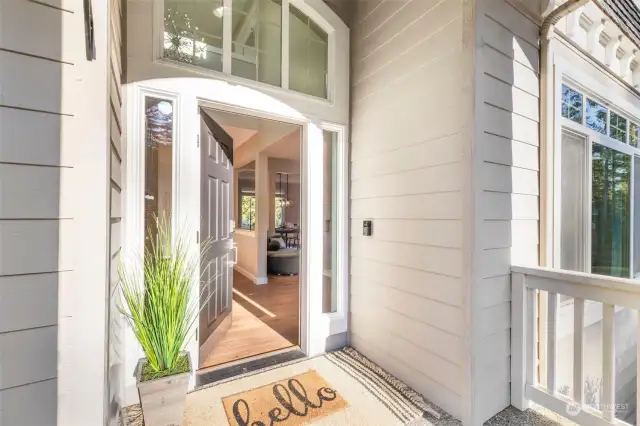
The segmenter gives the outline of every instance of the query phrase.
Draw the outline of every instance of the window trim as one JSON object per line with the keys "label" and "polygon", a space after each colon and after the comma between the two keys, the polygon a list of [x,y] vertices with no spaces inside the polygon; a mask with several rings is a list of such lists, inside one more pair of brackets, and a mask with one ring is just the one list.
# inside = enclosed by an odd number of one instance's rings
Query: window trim
{"label": "window trim", "polygon": [[[333,105],[336,99],[335,91],[337,75],[337,29],[319,12],[305,0],[282,0],[282,27],[281,60],[281,85],[277,86],[238,76],[232,74],[231,70],[232,40],[231,36],[232,13],[223,13],[223,42],[222,71],[212,70],[194,65],[184,63],[164,57],[164,0],[154,0],[153,5],[153,21],[152,26],[153,48],[153,62],[171,66],[229,82],[257,88],[263,90],[282,92],[299,97],[304,100]],[[292,4],[304,13],[326,32],[328,40],[327,51],[327,76],[326,81],[327,95],[326,99],[292,90],[289,89],[289,4]],[[232,10],[232,0],[223,0],[223,7],[227,10]]]}
{"label": "window trim", "polygon": [[349,249],[345,250],[344,247],[349,247],[350,232],[349,199],[349,165],[350,159],[348,138],[347,140],[348,126],[325,122],[319,126],[322,131],[328,131],[336,133],[336,139],[335,146],[336,160],[335,181],[331,184],[336,186],[335,200],[336,204],[335,208],[337,213],[336,228],[336,244],[344,248],[336,252],[336,282],[337,302],[335,312],[322,313],[329,321],[329,331],[331,335],[348,331],[349,297]]}

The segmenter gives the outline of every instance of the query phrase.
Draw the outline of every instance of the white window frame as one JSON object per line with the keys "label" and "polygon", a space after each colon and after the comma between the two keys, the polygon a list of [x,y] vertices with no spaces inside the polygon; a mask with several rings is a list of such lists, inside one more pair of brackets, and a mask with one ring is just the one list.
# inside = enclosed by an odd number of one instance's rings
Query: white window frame
{"label": "white window frame", "polygon": [[[225,10],[223,17],[223,32],[222,71],[213,70],[165,58],[164,53],[164,0],[154,0],[153,19],[153,51],[154,61],[189,70],[201,74],[239,84],[256,87],[265,90],[279,89],[303,98],[317,102],[333,104],[336,98],[335,94],[337,66],[337,29],[311,5],[314,1],[304,0],[282,0],[282,33],[281,56],[281,86],[276,86],[238,76],[232,74],[231,66],[232,48],[232,0],[223,0],[223,6]],[[305,14],[327,33],[328,40],[327,53],[327,76],[326,80],[327,98],[322,98],[295,91],[289,89],[289,7],[291,3]]]}
{"label": "white window frame", "polygon": [[[635,156],[640,157],[640,149],[629,145],[630,137],[629,129],[631,122],[640,124],[640,117],[632,112],[640,110],[627,101],[606,88],[593,79],[560,58],[556,58],[553,122],[555,122],[553,150],[553,205],[552,216],[554,224],[552,228],[552,263],[554,268],[560,268],[561,210],[561,159],[562,137],[563,131],[568,131],[585,138],[587,143],[586,156],[587,171],[586,176],[588,180],[584,215],[588,219],[585,224],[586,238],[585,263],[587,271],[591,271],[591,251],[592,225],[591,221],[592,207],[592,148],[595,143],[631,156],[631,175],[630,192],[631,196],[630,215],[630,278],[639,277],[640,271],[634,271],[634,205],[633,197],[634,191]],[[563,84],[578,92],[583,96],[582,105],[582,125],[562,116],[562,88]],[[587,98],[594,100],[607,108],[607,134],[603,134],[590,128],[586,124],[586,108]],[[622,142],[611,137],[610,114],[612,110],[627,120],[626,142]],[[606,99],[602,94],[607,93]]]}
{"label": "white window frame", "polygon": [[337,216],[336,231],[336,245],[343,248],[332,247],[332,255],[336,249],[336,272],[332,274],[336,280],[337,303],[335,312],[323,313],[328,325],[330,335],[348,332],[348,315],[349,307],[348,303],[349,291],[348,281],[349,277],[349,249],[345,250],[349,245],[349,189],[350,185],[349,178],[349,145],[347,139],[347,127],[327,122],[321,124],[322,129],[336,134],[336,151],[337,157],[335,161],[336,168],[332,184],[336,189],[335,199]]}

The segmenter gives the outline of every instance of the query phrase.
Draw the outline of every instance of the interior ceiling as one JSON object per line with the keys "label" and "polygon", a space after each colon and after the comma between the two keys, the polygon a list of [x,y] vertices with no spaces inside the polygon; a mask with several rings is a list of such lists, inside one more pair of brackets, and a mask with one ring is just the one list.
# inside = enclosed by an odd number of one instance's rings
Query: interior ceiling
{"label": "interior ceiling", "polygon": [[300,157],[300,139],[301,141],[300,128],[290,133],[268,147],[265,151],[270,158],[278,158],[290,160],[299,161]]}
{"label": "interior ceiling", "polygon": [[222,126],[225,131],[232,137],[234,150],[239,147],[253,136],[258,132],[257,130],[227,126]]}
{"label": "interior ceiling", "polygon": [[299,161],[300,155],[300,143],[301,137],[300,126],[288,123],[280,122],[239,114],[225,112],[208,108],[203,108],[206,114],[219,124],[233,139],[234,150],[237,149],[252,137],[261,131],[265,134],[273,134],[274,125],[281,130],[280,134],[285,134],[285,136],[268,146],[265,151],[269,157],[286,159]]}

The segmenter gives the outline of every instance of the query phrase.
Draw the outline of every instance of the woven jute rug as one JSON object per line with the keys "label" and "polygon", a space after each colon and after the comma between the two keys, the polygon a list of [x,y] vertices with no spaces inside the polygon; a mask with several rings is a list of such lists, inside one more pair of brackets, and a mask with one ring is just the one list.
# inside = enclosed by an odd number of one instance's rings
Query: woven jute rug
{"label": "woven jute rug", "polygon": [[[397,425],[425,426],[460,425],[455,420],[403,383],[352,348],[347,347],[321,356],[298,360],[217,383],[196,390],[188,394],[182,426],[307,425],[359,425],[363,426],[382,425],[386,426]],[[127,411],[133,416],[127,426],[142,426],[142,421],[138,407],[130,407]]]}

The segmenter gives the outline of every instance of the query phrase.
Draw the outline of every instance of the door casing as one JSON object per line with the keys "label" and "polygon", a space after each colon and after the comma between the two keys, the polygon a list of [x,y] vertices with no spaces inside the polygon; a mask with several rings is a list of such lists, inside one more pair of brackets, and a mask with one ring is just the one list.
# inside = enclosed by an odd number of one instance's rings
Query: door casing
{"label": "door casing", "polygon": [[[239,86],[223,90],[213,90],[220,82],[178,78],[153,80],[127,84],[127,101],[127,135],[123,248],[124,257],[141,254],[143,246],[144,224],[144,98],[149,96],[173,101],[174,109],[173,174],[173,225],[193,230],[192,255],[198,256],[195,234],[199,227],[200,205],[200,148],[196,145],[200,131],[198,109],[203,107],[298,125],[302,126],[301,169],[301,224],[303,228],[300,279],[300,348],[310,356],[324,352],[330,336],[347,333],[348,301],[349,219],[347,126],[321,120],[264,97],[247,95],[247,88]],[[342,247],[338,255],[338,310],[333,313],[322,314],[323,269],[322,258],[323,222],[322,191],[308,191],[322,185],[323,167],[317,167],[317,159],[322,159],[323,129],[338,133],[342,160],[338,173],[338,200],[340,204],[338,245]],[[127,329],[125,339],[126,348],[125,371],[133,371],[138,360],[143,354],[131,331]],[[199,349],[196,323],[194,334],[186,348],[190,352],[193,365],[199,365]],[[136,401],[137,395],[134,378],[127,375],[125,379],[126,401]],[[198,277],[194,277],[194,289],[198,288]],[[194,290],[193,298],[198,301],[199,294]],[[196,384],[194,371],[191,387]]]}

